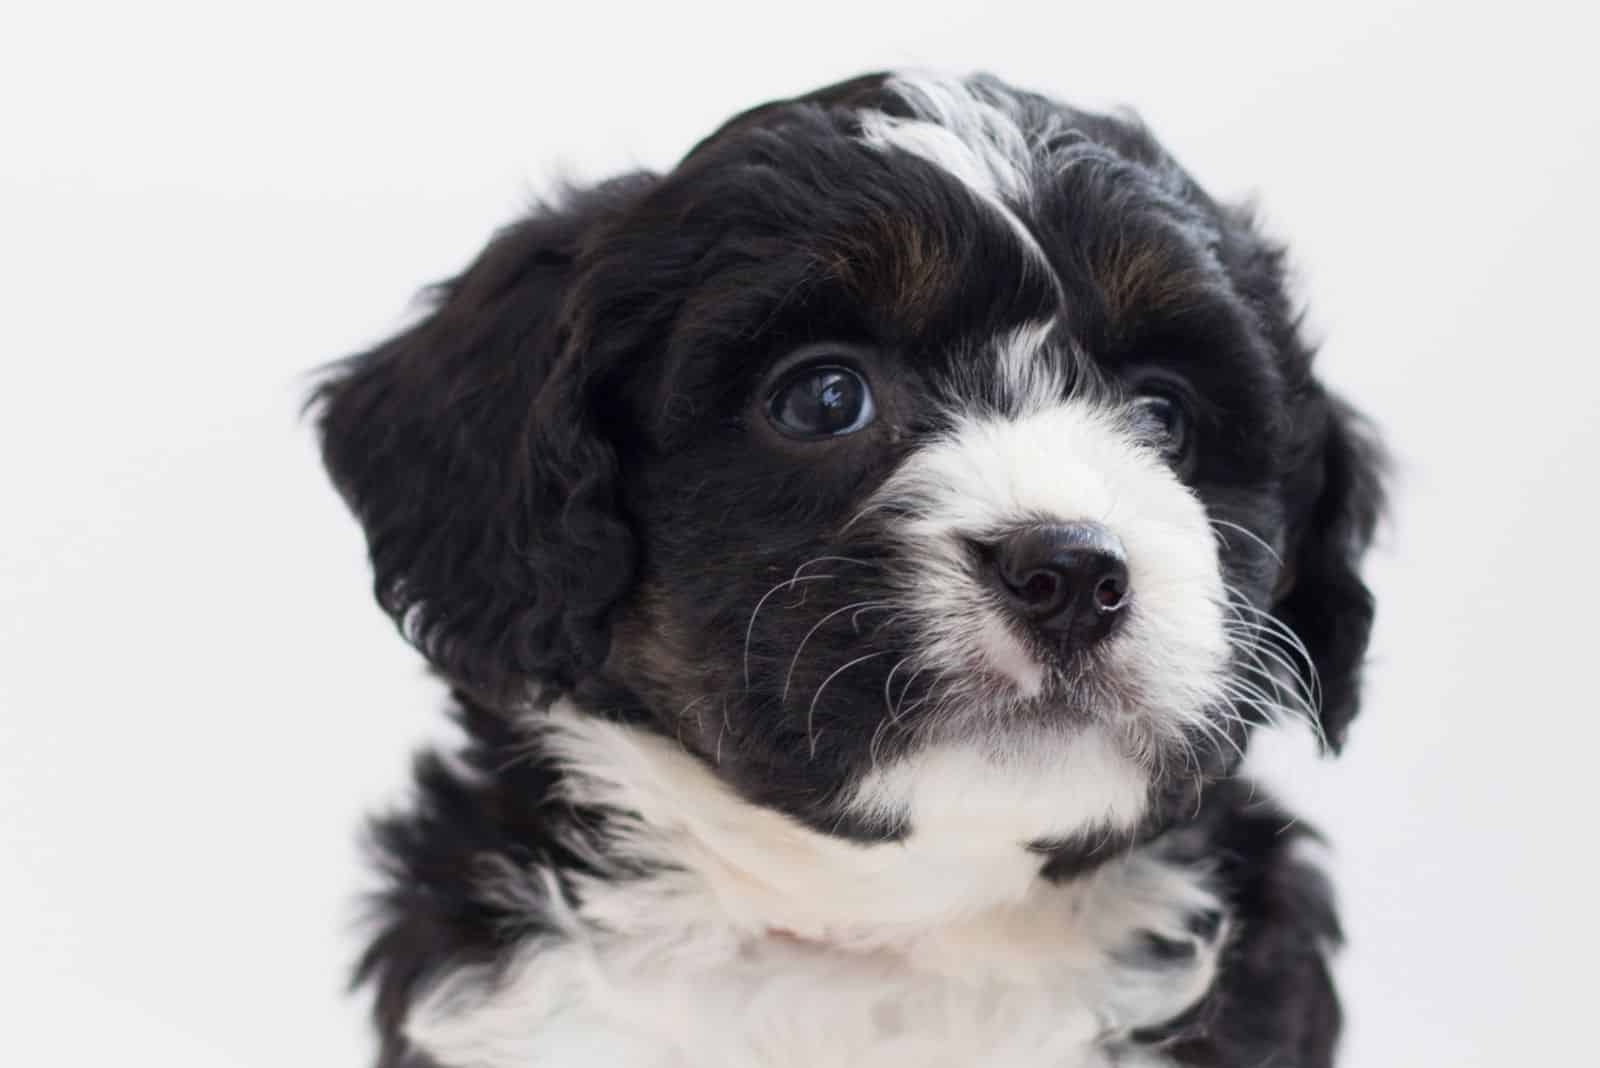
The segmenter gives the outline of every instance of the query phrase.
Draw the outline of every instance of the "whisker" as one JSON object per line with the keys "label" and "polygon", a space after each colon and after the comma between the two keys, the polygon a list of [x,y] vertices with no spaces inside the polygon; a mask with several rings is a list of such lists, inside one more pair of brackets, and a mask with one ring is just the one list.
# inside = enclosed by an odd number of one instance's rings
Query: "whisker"
{"label": "whisker", "polygon": [[1251,613],[1255,618],[1253,622],[1276,635],[1282,642],[1306,664],[1309,677],[1319,705],[1321,701],[1321,679],[1315,663],[1303,641],[1288,625],[1274,615],[1247,602],[1239,596],[1234,607]]}
{"label": "whisker", "polygon": [[894,720],[894,711],[891,696],[891,687],[894,676],[907,662],[910,658],[909,654],[904,656],[893,665],[885,680],[884,689],[885,709],[890,719]]}
{"label": "whisker", "polygon": [[[1229,628],[1230,644],[1251,660],[1261,675],[1270,681],[1279,694],[1278,706],[1286,713],[1301,712],[1322,746],[1327,744],[1320,713],[1323,696],[1322,684],[1316,664],[1304,642],[1289,625],[1271,613],[1252,604],[1237,589],[1225,584],[1226,604],[1236,625]],[[1284,689],[1288,683],[1261,661],[1263,657],[1281,667],[1295,687],[1291,692]],[[1296,707],[1292,709],[1282,705],[1285,698],[1292,699]],[[1306,670],[1302,673],[1290,657],[1304,664]]]}
{"label": "whisker", "polygon": [[815,625],[811,627],[799,643],[788,669],[780,698],[780,704],[786,702],[794,672],[805,647],[812,636],[832,618],[852,610],[865,610],[872,607],[886,607],[885,602],[862,601],[836,609],[824,615]]}
{"label": "whisker", "polygon": [[926,695],[909,709],[904,709],[904,703],[915,681],[925,669],[927,665],[921,665],[913,672],[904,685],[900,696],[891,713],[891,719],[898,723],[901,717],[908,711],[913,711],[928,699]]}
{"label": "whisker", "polygon": [[[688,750],[683,738],[683,722],[691,710],[695,710],[701,704],[711,699],[713,695],[706,694],[689,701],[679,713],[675,722],[675,735],[681,749]],[[703,731],[703,722],[698,711],[694,711],[697,722],[697,730]]]}
{"label": "whisker", "polygon": [[880,650],[875,652],[866,654],[848,662],[829,675],[819,686],[810,703],[807,715],[807,732],[811,759],[816,756],[816,734],[814,728],[814,715],[817,704],[825,688],[837,677],[849,668],[866,661],[889,653],[894,650]]}
{"label": "whisker", "polygon": [[760,612],[768,599],[782,589],[791,588],[802,582],[837,579],[835,574],[805,576],[801,573],[815,564],[832,562],[850,564],[869,568],[877,566],[873,561],[859,558],[831,555],[822,555],[807,560],[798,565],[790,578],[776,584],[758,600],[747,624],[743,652],[743,668],[746,690],[751,687],[750,650],[754,627]]}
{"label": "whisker", "polygon": [[853,614],[851,618],[851,623],[852,629],[858,637],[860,634],[860,625],[859,618],[862,613],[873,610],[892,607],[888,602],[880,602],[866,606],[860,609]]}
{"label": "whisker", "polygon": [[[1284,565],[1282,558],[1276,550],[1256,533],[1241,525],[1224,519],[1210,518],[1209,522],[1214,526],[1224,527],[1236,531],[1253,541],[1264,549],[1280,567]],[[1223,539],[1225,546],[1227,540]]]}
{"label": "whisker", "polygon": [[[1253,665],[1263,677],[1267,677],[1280,692],[1292,680],[1293,687],[1290,694],[1311,708],[1316,704],[1314,694],[1291,662],[1269,645],[1261,643],[1251,642],[1244,649],[1252,659]],[[1266,667],[1261,661],[1264,656],[1288,675],[1288,681]]]}
{"label": "whisker", "polygon": [[728,705],[725,697],[722,702],[722,724],[716,740],[714,757],[716,765],[720,767],[722,760],[722,744],[724,735],[731,727],[728,717]]}
{"label": "whisker", "polygon": [[[750,648],[755,624],[761,610],[770,597],[785,588],[791,588],[798,583],[835,579],[836,575],[799,576],[799,568],[794,576],[775,585],[760,598],[756,604],[747,625],[744,643],[743,662],[744,675],[746,690],[751,687],[750,656]],[[801,568],[808,566],[802,563]]]}

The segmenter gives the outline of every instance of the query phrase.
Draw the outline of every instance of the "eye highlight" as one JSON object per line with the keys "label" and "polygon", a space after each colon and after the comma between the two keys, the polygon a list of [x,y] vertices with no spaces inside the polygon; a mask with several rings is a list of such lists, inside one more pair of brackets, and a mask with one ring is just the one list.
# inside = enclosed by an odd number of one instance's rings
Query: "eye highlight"
{"label": "eye highlight", "polygon": [[1144,387],[1134,400],[1141,422],[1168,463],[1180,471],[1186,471],[1192,459],[1193,447],[1192,422],[1187,406],[1177,393],[1158,387]]}
{"label": "eye highlight", "polygon": [[859,431],[871,423],[876,414],[872,393],[864,378],[854,370],[841,365],[812,363],[787,374],[772,395],[768,404],[768,415],[773,424],[787,436],[805,439],[820,439],[842,436]]}

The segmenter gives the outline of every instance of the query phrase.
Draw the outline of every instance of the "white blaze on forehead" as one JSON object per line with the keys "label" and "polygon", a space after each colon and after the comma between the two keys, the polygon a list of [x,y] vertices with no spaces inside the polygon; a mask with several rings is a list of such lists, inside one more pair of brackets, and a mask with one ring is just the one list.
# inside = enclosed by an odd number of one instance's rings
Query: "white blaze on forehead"
{"label": "white blaze on forehead", "polygon": [[932,75],[895,75],[888,80],[885,87],[902,98],[917,118],[913,120],[896,119],[874,112],[863,117],[892,143],[899,136],[907,149],[945,167],[969,185],[1013,203],[1025,203],[1031,198],[1034,152],[1011,110],[1001,100],[963,80]]}
{"label": "white blaze on forehead", "polygon": [[[1056,324],[1053,319],[1024,324],[998,340],[993,347],[993,365],[980,361],[967,369],[967,374],[989,376],[994,381],[1001,410],[1023,414],[1060,404],[1066,399],[1070,385],[1061,353],[1047,351],[1046,347]],[[969,395],[981,396],[982,390],[972,390]]]}
{"label": "white blaze on forehead", "polygon": [[1054,277],[1048,258],[1015,209],[1031,201],[1033,154],[1027,138],[1010,111],[989,94],[983,94],[964,81],[928,76],[894,76],[887,83],[887,88],[902,98],[917,117],[908,120],[871,109],[860,113],[863,142],[878,148],[895,148],[923,159],[945,170],[999,215],[1022,244],[1031,264]]}
{"label": "white blaze on forehead", "polygon": [[[908,532],[921,536],[959,532],[978,537],[1034,520],[1102,522],[1115,529],[1120,519],[1141,525],[1191,525],[1206,533],[1203,509],[1191,492],[1165,467],[1157,453],[1134,440],[1123,414],[1070,397],[1049,405],[1038,393],[1016,417],[979,412],[957,414],[952,429],[910,457],[879,492],[912,512]],[[1020,371],[1048,381],[1046,372]],[[1215,558],[1210,534],[1202,540]],[[1026,366],[1020,357],[1014,357],[1018,369]]]}

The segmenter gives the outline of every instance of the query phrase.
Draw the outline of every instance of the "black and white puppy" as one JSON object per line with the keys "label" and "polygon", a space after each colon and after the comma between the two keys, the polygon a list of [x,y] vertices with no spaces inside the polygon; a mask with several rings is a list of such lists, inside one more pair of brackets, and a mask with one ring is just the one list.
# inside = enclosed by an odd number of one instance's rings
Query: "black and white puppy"
{"label": "black and white puppy", "polygon": [[1212,200],[1135,121],[1076,110],[990,79],[872,75],[738,115],[666,174],[633,173],[569,195],[503,230],[401,335],[337,367],[316,397],[327,468],[367,531],[378,599],[454,690],[465,748],[419,758],[415,802],[375,826],[386,884],[359,977],[374,986],[384,1068],[688,1068],[1330,1064],[1340,1024],[1325,955],[1339,935],[1326,888],[1290,819],[1234,774],[1253,724],[1297,714],[1335,748],[1354,714],[1373,603],[1356,570],[1380,505],[1375,447],[1350,410],[1319,385],[1284,287],[1283,253],[1240,211]]}

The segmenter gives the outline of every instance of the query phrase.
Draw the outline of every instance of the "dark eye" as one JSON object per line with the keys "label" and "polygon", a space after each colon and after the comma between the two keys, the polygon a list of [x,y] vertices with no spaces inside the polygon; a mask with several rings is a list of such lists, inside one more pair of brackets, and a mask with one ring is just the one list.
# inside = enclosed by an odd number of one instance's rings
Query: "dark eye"
{"label": "dark eye", "polygon": [[864,379],[852,369],[831,365],[809,365],[789,375],[773,394],[769,406],[769,416],[781,431],[791,436],[805,438],[824,438],[852,433],[868,426],[876,413],[871,393]]}
{"label": "dark eye", "polygon": [[1135,400],[1146,429],[1169,463],[1180,469],[1185,467],[1191,455],[1191,424],[1188,412],[1182,400],[1171,392],[1153,389],[1140,394]]}

